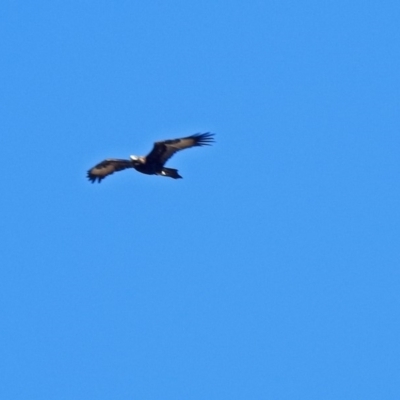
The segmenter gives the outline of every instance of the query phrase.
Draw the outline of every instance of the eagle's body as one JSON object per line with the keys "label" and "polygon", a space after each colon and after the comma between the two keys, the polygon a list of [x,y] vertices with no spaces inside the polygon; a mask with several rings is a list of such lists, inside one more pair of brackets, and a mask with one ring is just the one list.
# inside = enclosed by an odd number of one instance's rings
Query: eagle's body
{"label": "eagle's body", "polygon": [[87,174],[88,179],[93,183],[97,180],[99,182],[107,176],[115,172],[129,168],[133,168],[142,173],[150,175],[158,175],[170,177],[174,179],[182,178],[176,169],[163,167],[167,160],[176,152],[184,149],[197,146],[210,145],[213,141],[213,134],[209,133],[195,134],[184,138],[155,142],[153,148],[147,156],[130,156],[130,160],[120,159],[107,159],[101,162],[89,170]]}

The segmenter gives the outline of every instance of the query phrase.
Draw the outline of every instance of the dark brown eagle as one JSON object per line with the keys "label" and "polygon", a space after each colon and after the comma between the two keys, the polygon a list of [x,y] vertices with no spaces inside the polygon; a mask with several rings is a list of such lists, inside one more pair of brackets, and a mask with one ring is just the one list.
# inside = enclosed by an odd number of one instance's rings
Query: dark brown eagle
{"label": "dark brown eagle", "polygon": [[198,133],[196,134],[182,138],[155,142],[152,151],[146,156],[130,156],[130,160],[122,159],[107,159],[96,165],[87,172],[88,179],[93,183],[97,180],[99,183],[107,176],[119,171],[129,168],[133,168],[142,173],[150,175],[159,175],[177,179],[182,178],[178,173],[178,169],[166,168],[164,165],[170,157],[171,157],[177,152],[191,147],[209,145],[214,142],[213,133]]}

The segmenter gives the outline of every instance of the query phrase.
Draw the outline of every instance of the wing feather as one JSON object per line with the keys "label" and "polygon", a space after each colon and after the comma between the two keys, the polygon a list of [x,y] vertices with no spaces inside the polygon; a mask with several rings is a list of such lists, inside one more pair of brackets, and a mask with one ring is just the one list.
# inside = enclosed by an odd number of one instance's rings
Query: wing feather
{"label": "wing feather", "polygon": [[213,134],[208,132],[206,133],[198,133],[187,137],[157,142],[155,142],[153,148],[150,153],[146,157],[146,161],[150,163],[155,163],[159,164],[164,165],[167,160],[173,156],[177,152],[189,148],[198,146],[211,145],[214,141]]}
{"label": "wing feather", "polygon": [[107,176],[119,171],[129,168],[133,168],[132,162],[130,160],[118,159],[106,159],[96,165],[87,172],[87,176],[89,180],[93,183],[97,181],[100,183],[102,179],[103,179]]}

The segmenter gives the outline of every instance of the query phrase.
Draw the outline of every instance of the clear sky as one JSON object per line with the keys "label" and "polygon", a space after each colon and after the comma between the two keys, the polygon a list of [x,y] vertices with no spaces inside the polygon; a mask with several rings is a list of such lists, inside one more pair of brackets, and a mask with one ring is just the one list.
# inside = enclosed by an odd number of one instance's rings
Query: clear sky
{"label": "clear sky", "polygon": [[[2,160],[0,246],[0,398],[6,400],[33,399],[136,399],[140,400],[215,399],[386,399],[400,399],[400,72],[400,1],[284,1],[177,1],[5,1],[0,3],[0,156]],[[217,134],[213,147],[189,149],[174,156],[166,165],[178,169],[182,180],[142,175],[133,170],[119,172],[94,185],[86,180],[86,170],[105,158],[147,154],[155,141],[211,131]]]}

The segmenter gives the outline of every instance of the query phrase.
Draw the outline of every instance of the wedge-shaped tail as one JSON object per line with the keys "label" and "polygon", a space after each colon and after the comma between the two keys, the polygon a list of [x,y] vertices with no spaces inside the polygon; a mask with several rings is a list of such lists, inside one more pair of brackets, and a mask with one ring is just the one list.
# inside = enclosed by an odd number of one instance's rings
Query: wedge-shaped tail
{"label": "wedge-shaped tail", "polygon": [[177,169],[175,169],[163,167],[160,175],[173,178],[174,179],[179,179],[183,177],[181,176],[180,176]]}

